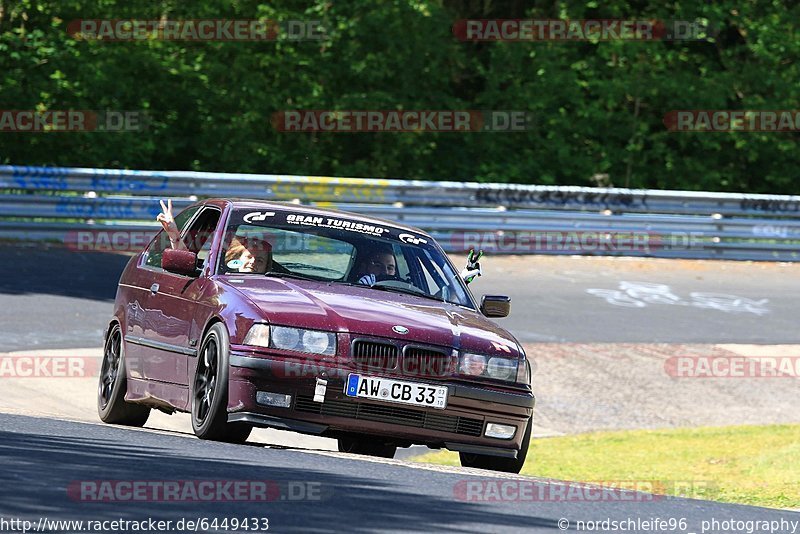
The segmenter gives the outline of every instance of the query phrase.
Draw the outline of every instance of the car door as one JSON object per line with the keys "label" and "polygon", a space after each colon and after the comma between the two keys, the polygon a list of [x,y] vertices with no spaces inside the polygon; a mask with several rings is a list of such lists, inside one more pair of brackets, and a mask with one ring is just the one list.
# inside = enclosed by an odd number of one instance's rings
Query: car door
{"label": "car door", "polygon": [[205,206],[195,217],[181,235],[187,248],[198,255],[198,269],[197,276],[186,276],[159,269],[153,273],[153,283],[150,289],[148,311],[148,341],[151,348],[145,361],[145,372],[148,379],[183,386],[188,386],[190,362],[193,362],[198,348],[199,340],[190,338],[190,334],[199,328],[192,328],[192,321],[196,314],[199,299],[205,286],[210,281],[202,274],[212,246],[214,233],[221,218],[221,210],[215,206]]}
{"label": "car door", "polygon": [[[147,339],[151,337],[153,318],[149,312],[150,308],[151,287],[155,281],[155,277],[161,270],[161,259],[164,249],[170,246],[169,240],[166,234],[162,230],[150,244],[126,282],[124,289],[126,293],[126,324],[124,336],[126,366],[132,378],[147,378],[144,363],[149,357],[149,352],[154,349],[147,344]],[[184,231],[199,209],[199,206],[192,206],[179,213],[175,218],[175,223],[179,230]]]}

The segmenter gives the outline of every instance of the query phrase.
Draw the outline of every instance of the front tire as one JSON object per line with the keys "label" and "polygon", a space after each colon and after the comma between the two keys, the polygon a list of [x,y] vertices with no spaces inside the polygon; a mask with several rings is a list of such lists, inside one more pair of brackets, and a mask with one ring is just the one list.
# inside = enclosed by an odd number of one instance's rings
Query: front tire
{"label": "front tire", "polygon": [[533,418],[532,414],[527,423],[520,450],[518,451],[517,458],[507,458],[475,454],[460,452],[460,462],[463,467],[470,467],[488,470],[519,474],[525,462],[528,450],[533,423]]}
{"label": "front tire", "polygon": [[98,386],[97,406],[100,419],[105,423],[139,427],[145,425],[150,413],[150,409],[144,406],[125,402],[124,398],[127,390],[127,377],[120,325],[115,323],[110,329],[106,337],[103,359]]}
{"label": "front tire", "polygon": [[252,430],[252,426],[244,423],[227,423],[227,416],[230,344],[227,331],[221,323],[216,323],[209,330],[203,340],[198,357],[197,367],[193,383],[191,408],[192,424],[195,435],[201,439],[234,443],[245,443]]}

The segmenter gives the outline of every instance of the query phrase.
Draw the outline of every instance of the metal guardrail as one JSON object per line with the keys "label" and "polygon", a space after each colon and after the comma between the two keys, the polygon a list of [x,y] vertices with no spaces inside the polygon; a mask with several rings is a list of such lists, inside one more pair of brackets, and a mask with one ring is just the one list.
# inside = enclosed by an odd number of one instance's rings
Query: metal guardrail
{"label": "metal guardrail", "polygon": [[476,246],[489,252],[514,253],[622,255],[680,258],[711,258],[780,261],[800,261],[800,196],[752,195],[721,193],[421,181],[189,172],[134,171],[95,169],[0,166],[0,237],[66,239],[67,234],[98,229],[155,232],[159,198],[173,198],[176,211],[200,197],[244,197],[325,205],[403,222],[429,231],[448,252],[460,252]]}

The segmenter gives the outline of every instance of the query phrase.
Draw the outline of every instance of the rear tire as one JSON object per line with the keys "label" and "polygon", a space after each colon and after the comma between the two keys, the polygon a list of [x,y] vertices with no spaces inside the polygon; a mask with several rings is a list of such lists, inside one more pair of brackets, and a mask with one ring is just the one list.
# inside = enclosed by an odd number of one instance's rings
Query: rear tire
{"label": "rear tire", "polygon": [[235,443],[245,443],[252,430],[252,426],[244,423],[227,423],[227,416],[230,342],[227,331],[221,323],[216,323],[209,330],[203,340],[198,356],[197,366],[193,383],[191,406],[192,424],[195,435],[200,439]]}
{"label": "rear tire", "polygon": [[357,434],[352,434],[338,437],[338,448],[340,452],[365,455],[386,458],[393,458],[397,448],[394,444],[377,437]]}
{"label": "rear tire", "polygon": [[518,450],[517,458],[508,458],[476,454],[460,452],[460,458],[462,467],[470,467],[489,470],[519,474],[525,462],[528,450],[533,423],[533,417],[531,416],[528,421],[519,452]]}
{"label": "rear tire", "polygon": [[105,342],[103,360],[99,377],[97,403],[99,417],[104,423],[140,427],[145,424],[150,414],[150,408],[124,401],[127,389],[127,377],[120,325],[115,323],[109,329]]}

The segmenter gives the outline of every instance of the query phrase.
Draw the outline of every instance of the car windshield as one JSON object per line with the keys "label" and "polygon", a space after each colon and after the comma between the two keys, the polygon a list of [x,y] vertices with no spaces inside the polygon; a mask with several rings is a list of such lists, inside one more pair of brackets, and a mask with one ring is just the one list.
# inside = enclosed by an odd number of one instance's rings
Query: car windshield
{"label": "car windshield", "polygon": [[343,214],[313,215],[286,210],[267,210],[239,209],[231,212],[221,252],[218,274],[228,274],[281,277],[364,286],[379,291],[401,293],[425,299],[451,303],[475,309],[474,304],[464,284],[442,250],[428,237],[384,224],[374,224],[350,218]]}

